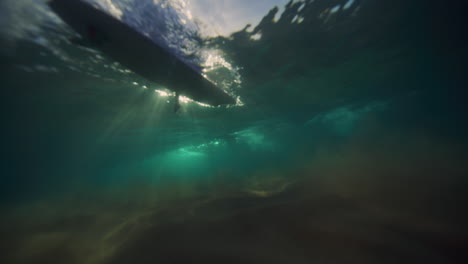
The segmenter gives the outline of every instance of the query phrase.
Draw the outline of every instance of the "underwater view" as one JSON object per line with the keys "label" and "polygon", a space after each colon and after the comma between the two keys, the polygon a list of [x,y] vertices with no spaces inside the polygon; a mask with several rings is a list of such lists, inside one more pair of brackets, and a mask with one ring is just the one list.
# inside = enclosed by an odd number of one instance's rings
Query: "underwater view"
{"label": "underwater view", "polygon": [[468,147],[468,124],[467,120],[468,2],[459,0],[49,0],[0,0],[1,167],[0,172],[0,264],[65,263],[69,264],[178,263],[362,263],[468,263]]}

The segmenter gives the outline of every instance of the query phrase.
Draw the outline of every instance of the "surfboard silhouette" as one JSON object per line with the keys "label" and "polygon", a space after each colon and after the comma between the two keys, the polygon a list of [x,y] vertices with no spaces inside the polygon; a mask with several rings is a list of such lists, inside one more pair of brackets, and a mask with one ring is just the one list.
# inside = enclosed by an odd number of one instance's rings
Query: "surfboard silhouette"
{"label": "surfboard silhouette", "polygon": [[47,3],[53,11],[67,24],[80,35],[84,42],[97,49],[141,76],[150,81],[176,92],[177,95],[181,95],[202,103],[214,106],[230,104],[235,104],[236,100],[188,65],[147,37],[110,15],[94,7],[90,4],[79,0],[52,0]]}

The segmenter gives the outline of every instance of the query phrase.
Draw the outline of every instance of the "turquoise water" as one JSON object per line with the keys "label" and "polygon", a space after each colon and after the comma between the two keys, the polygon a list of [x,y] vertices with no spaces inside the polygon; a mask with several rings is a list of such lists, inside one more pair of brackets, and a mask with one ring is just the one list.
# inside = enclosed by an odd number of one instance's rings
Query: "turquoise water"
{"label": "turquoise water", "polygon": [[0,263],[365,263],[462,263],[466,255],[466,231],[467,141],[465,68],[467,40],[464,31],[467,10],[463,1],[384,1],[362,0],[268,1],[133,1],[127,0],[91,1],[197,68],[239,101],[235,106],[208,107],[183,98],[180,112],[174,113],[174,95],[169,89],[147,81],[99,52],[70,42],[73,32],[39,0],[4,1],[0,5],[2,144],[0,199]]}

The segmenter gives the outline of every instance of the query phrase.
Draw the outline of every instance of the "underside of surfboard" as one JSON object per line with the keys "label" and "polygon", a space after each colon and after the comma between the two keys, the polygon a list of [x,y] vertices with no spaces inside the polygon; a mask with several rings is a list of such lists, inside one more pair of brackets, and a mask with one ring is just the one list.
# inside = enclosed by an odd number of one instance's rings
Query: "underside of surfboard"
{"label": "underside of surfboard", "polygon": [[80,0],[52,0],[47,3],[55,13],[68,25],[81,36],[82,40],[77,41],[98,50],[125,66],[137,74],[152,82],[174,91],[178,94],[189,98],[198,102],[214,106],[235,104],[236,100],[212,82],[203,77],[200,73],[182,61],[173,54],[150,39],[116,18]]}

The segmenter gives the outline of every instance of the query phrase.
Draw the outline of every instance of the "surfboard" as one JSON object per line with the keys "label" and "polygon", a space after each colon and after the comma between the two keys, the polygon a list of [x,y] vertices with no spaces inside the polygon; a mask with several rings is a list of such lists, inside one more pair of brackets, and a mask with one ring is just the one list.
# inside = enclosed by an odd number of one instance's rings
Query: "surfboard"
{"label": "surfboard", "polygon": [[236,100],[220,88],[175,56],[147,37],[116,18],[94,7],[90,4],[79,0],[52,0],[47,3],[55,13],[85,40],[95,48],[144,78],[155,83],[198,102],[214,106],[231,104],[235,104]]}

